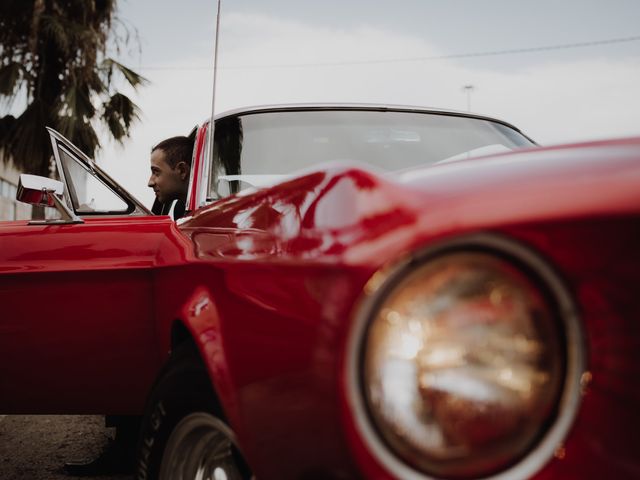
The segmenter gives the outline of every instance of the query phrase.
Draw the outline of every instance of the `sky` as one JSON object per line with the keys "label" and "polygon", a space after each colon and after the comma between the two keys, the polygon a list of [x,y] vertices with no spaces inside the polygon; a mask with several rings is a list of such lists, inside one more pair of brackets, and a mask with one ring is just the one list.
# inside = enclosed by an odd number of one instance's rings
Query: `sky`
{"label": "sky", "polygon": [[[533,2],[506,0],[396,0],[390,3],[367,0],[222,0],[215,113],[244,106],[295,102],[357,102],[414,105],[476,112],[511,122],[541,145],[640,135],[640,3],[636,0],[537,0]],[[118,59],[151,80],[149,85],[134,92],[125,88],[143,112],[123,146],[102,136],[103,149],[97,156],[98,163],[148,206],[154,198],[147,186],[150,147],[167,137],[186,134],[211,114],[216,1],[118,0],[118,17],[138,37],[119,53]]]}

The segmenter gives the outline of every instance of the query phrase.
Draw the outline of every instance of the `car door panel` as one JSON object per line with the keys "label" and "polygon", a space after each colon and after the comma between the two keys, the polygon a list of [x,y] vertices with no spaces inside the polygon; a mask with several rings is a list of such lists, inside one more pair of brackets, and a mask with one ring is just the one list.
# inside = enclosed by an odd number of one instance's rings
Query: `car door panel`
{"label": "car door panel", "polygon": [[0,392],[11,392],[0,396],[0,410],[6,413],[27,413],[31,411],[58,413],[134,413],[142,410],[145,396],[161,361],[156,346],[153,304],[153,278],[159,246],[163,237],[172,234],[172,221],[167,217],[138,217],[117,219],[92,219],[78,225],[21,225],[0,229],[0,247],[3,253],[0,268],[0,300],[4,313],[0,321]]}

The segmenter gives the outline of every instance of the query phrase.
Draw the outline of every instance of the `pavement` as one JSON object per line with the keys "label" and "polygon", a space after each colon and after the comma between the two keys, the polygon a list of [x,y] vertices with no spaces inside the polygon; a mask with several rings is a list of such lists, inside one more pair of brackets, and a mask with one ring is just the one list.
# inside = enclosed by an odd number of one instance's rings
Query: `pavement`
{"label": "pavement", "polygon": [[[67,460],[90,460],[101,452],[113,432],[105,428],[103,416],[96,416],[0,415],[0,480],[67,480],[82,477],[72,477],[63,473],[62,467]],[[132,480],[132,476],[115,475],[90,477],[95,480]]]}

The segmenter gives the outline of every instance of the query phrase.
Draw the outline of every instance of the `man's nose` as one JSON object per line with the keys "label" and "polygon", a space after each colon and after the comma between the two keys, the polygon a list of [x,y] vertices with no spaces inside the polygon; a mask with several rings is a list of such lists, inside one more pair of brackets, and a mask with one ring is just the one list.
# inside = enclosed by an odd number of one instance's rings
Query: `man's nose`
{"label": "man's nose", "polygon": [[155,180],[154,182],[153,176],[151,176],[148,181],[148,187],[153,188],[154,184],[155,186]]}

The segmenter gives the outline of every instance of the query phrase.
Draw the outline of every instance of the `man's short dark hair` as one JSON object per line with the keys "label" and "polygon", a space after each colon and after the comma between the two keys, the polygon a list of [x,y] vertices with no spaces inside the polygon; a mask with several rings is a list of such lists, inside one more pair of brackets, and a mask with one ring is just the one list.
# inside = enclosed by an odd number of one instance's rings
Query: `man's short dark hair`
{"label": "man's short dark hair", "polygon": [[152,153],[156,150],[161,149],[165,154],[165,161],[174,169],[178,163],[183,162],[190,166],[192,159],[194,143],[194,138],[191,136],[175,136],[162,141],[153,147],[151,151]]}

